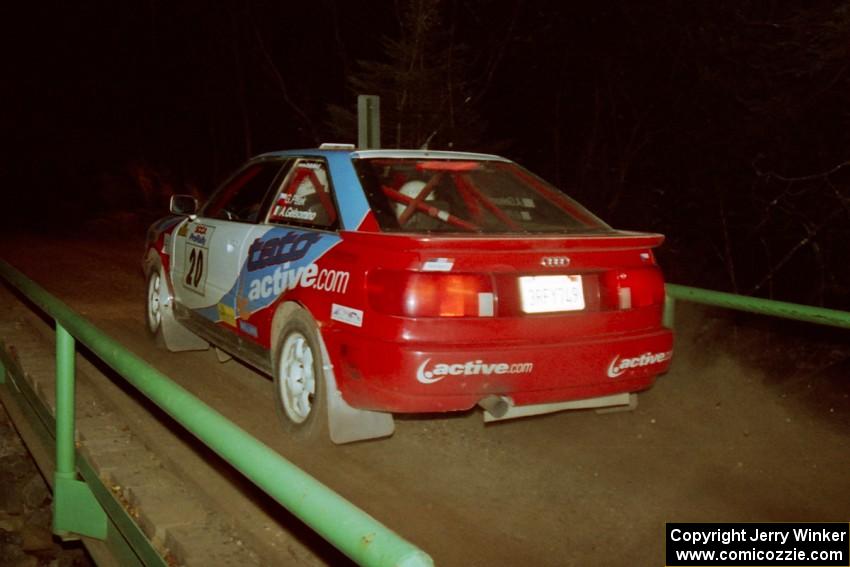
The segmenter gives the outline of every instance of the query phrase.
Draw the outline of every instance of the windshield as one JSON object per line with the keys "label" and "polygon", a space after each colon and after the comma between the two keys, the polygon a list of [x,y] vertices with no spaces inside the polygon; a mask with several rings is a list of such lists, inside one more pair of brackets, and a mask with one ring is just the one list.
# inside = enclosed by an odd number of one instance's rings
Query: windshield
{"label": "windshield", "polygon": [[354,159],[354,164],[371,206],[382,230],[390,232],[489,233],[560,233],[609,232],[610,227],[560,191],[515,164],[508,162],[480,160],[375,157]]}

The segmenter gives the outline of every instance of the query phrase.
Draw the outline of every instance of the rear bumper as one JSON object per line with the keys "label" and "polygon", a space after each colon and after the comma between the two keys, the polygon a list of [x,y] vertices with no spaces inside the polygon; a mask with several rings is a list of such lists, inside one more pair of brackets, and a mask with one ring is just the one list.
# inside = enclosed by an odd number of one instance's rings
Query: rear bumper
{"label": "rear bumper", "polygon": [[591,339],[547,344],[512,344],[462,345],[404,344],[375,340],[342,333],[332,333],[326,337],[338,384],[346,401],[356,408],[402,413],[467,410],[487,396],[507,396],[518,406],[575,400],[643,390],[651,386],[657,375],[666,371],[671,363],[673,338],[669,329],[660,328],[639,333],[608,335]]}

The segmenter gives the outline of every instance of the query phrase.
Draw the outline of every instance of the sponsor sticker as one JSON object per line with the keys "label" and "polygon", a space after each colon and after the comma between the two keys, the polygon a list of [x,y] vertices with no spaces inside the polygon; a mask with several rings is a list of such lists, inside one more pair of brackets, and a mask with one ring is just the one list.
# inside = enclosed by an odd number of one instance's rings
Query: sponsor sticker
{"label": "sponsor sticker", "polygon": [[440,381],[449,376],[463,376],[521,374],[527,374],[533,372],[533,362],[527,362],[512,363],[502,362],[488,363],[481,360],[474,360],[458,363],[437,363],[431,364],[431,358],[427,358],[419,367],[416,376],[417,381],[424,384],[432,384]]}
{"label": "sponsor sticker", "polygon": [[256,326],[243,320],[239,320],[239,328],[244,332],[250,336],[257,338],[258,336],[258,330]]}
{"label": "sponsor sticker", "polygon": [[422,267],[423,271],[439,271],[444,272],[453,270],[454,258],[434,258],[436,259],[427,260]]}
{"label": "sponsor sticker", "polygon": [[318,213],[317,211],[301,210],[291,207],[285,207],[277,206],[273,214],[274,217],[279,218],[300,220],[313,221],[317,217]]}
{"label": "sponsor sticker", "polygon": [[265,240],[258,238],[250,245],[247,266],[248,271],[256,271],[269,266],[282,264],[299,260],[307,254],[312,246],[321,240],[321,235],[316,233],[291,231],[282,236]]}
{"label": "sponsor sticker", "polygon": [[221,303],[217,303],[217,308],[219,316],[219,320],[231,326],[236,327],[236,320],[235,311],[233,307]]}
{"label": "sponsor sticker", "polygon": [[279,195],[278,202],[279,205],[285,205],[304,206],[306,203],[306,197],[303,195],[295,195],[283,192]]}
{"label": "sponsor sticker", "polygon": [[274,228],[263,235],[248,241],[246,254],[237,288],[233,289],[240,314],[252,313],[265,308],[273,301],[288,293],[304,288],[314,291],[343,295],[347,293],[351,276],[350,271],[331,269],[320,259],[341,240],[333,235],[285,228]]}
{"label": "sponsor sticker", "polygon": [[358,327],[362,327],[363,323],[364,311],[333,303],[331,307],[331,319],[343,323]]}
{"label": "sponsor sticker", "polygon": [[289,261],[280,266],[276,267],[273,272],[249,281],[248,300],[254,301],[280,295],[284,292],[300,287],[343,294],[346,293],[350,275],[347,271],[320,269],[318,265],[313,263],[296,267],[292,267]]}
{"label": "sponsor sticker", "polygon": [[178,236],[183,237],[187,236],[188,230],[188,223],[184,223],[178,230]]}
{"label": "sponsor sticker", "polygon": [[509,196],[505,197],[488,197],[495,204],[500,206],[511,207],[534,208],[536,207],[534,200],[530,198],[525,198]]}
{"label": "sponsor sticker", "polygon": [[207,248],[209,239],[211,238],[215,227],[209,227],[202,224],[198,224],[193,226],[188,235],[188,242],[200,247]]}
{"label": "sponsor sticker", "polygon": [[637,357],[623,358],[620,354],[616,355],[609,365],[607,372],[608,378],[617,378],[630,369],[640,368],[661,363],[666,361],[672,358],[672,351],[654,353],[649,351]]}

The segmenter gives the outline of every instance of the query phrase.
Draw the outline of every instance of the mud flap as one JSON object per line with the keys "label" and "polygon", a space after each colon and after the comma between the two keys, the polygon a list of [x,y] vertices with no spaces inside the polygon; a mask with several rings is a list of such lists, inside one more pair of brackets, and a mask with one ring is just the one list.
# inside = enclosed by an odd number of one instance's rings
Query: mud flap
{"label": "mud flap", "polygon": [[363,440],[391,436],[394,431],[394,421],[391,413],[362,410],[351,407],[343,398],[341,392],[337,386],[333,370],[323,338],[319,336],[320,343],[325,364],[323,368],[326,382],[329,435],[334,444],[343,444]]}
{"label": "mud flap", "polygon": [[217,347],[214,347],[216,356],[219,363],[225,363],[232,360],[232,355],[225,351]]}
{"label": "mud flap", "polygon": [[208,342],[202,339],[179,323],[174,316],[173,311],[173,302],[172,298],[168,297],[167,286],[162,284],[160,293],[161,297],[160,303],[161,307],[161,329],[163,340],[167,349],[173,352],[177,352],[195,350],[207,350],[210,346]]}

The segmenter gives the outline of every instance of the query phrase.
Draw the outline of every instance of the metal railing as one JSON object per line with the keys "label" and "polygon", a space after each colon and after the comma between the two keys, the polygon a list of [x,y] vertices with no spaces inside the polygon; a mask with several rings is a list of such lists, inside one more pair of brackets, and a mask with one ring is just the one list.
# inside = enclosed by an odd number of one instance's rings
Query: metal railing
{"label": "metal railing", "polygon": [[774,300],[746,296],[674,284],[666,284],[666,296],[664,314],[664,325],[672,329],[674,325],[675,313],[675,301],[682,300],[707,305],[813,323],[844,328],[850,328],[850,312],[797,304]]}
{"label": "metal railing", "polygon": [[106,537],[107,519],[102,506],[84,481],[77,480],[74,403],[75,361],[75,340],[79,341],[131,384],[256,485],[355,562],[362,565],[415,567],[433,565],[431,557],[255,438],[125,348],[5,262],[0,261],[0,276],[56,321],[56,468],[54,476],[54,532],[59,533],[71,532],[102,539]]}

